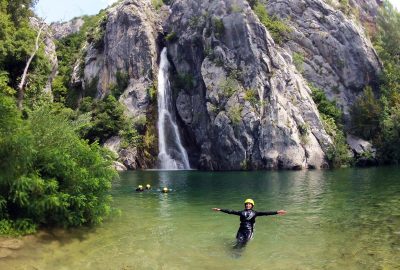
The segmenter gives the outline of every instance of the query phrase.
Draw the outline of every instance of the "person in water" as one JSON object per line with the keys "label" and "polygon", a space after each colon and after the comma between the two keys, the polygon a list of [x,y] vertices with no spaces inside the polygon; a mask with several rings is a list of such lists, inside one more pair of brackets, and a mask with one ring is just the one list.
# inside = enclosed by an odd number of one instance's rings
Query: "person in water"
{"label": "person in water", "polygon": [[137,192],[143,192],[144,190],[142,185],[138,185],[138,187],[136,189]]}
{"label": "person in water", "polygon": [[283,215],[287,213],[285,210],[271,211],[264,212],[254,211],[253,209],[255,204],[252,199],[248,199],[244,201],[245,209],[241,211],[227,210],[229,209],[211,208],[215,211],[220,211],[224,213],[236,215],[240,216],[240,226],[236,235],[237,243],[236,247],[241,247],[245,246],[248,241],[253,237],[254,226],[255,220],[257,216],[278,215]]}

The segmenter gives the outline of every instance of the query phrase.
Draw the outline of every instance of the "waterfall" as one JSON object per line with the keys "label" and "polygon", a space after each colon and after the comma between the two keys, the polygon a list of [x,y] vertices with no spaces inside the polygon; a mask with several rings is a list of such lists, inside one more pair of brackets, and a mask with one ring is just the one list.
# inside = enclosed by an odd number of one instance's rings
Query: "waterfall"
{"label": "waterfall", "polygon": [[172,107],[171,89],[169,79],[169,63],[167,57],[167,50],[165,47],[162,51],[158,76],[158,125],[159,147],[159,152],[158,157],[160,164],[160,169],[176,170],[181,169],[190,169],[187,152],[182,145],[177,124],[176,124],[174,111]]}

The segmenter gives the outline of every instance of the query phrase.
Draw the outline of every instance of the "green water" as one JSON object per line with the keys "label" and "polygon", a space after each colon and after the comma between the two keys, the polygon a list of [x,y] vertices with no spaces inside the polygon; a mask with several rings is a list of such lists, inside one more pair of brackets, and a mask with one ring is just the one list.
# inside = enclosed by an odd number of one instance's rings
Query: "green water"
{"label": "green water", "polygon": [[[231,172],[217,173],[192,171],[178,172],[140,171],[123,173],[113,187],[114,205],[122,210],[121,216],[115,217],[98,228],[42,235],[25,239],[24,246],[10,257],[0,260],[0,269],[400,269],[400,168],[345,169],[330,171],[263,172]],[[257,210],[273,210],[284,209],[289,212],[286,216],[257,217],[255,237],[241,253],[232,248],[239,221],[237,216],[211,211],[212,207],[242,209],[245,198],[254,198]],[[162,194],[157,191],[138,193],[134,191],[136,185],[150,183],[155,189],[166,185],[174,190],[168,194]]]}

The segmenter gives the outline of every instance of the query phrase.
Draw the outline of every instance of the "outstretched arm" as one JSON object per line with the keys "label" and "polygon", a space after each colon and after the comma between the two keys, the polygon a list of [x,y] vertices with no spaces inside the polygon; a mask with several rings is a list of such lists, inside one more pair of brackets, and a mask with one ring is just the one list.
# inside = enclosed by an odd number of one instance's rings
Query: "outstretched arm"
{"label": "outstretched arm", "polygon": [[212,210],[216,211],[220,211],[224,213],[236,215],[240,215],[240,211],[237,211],[225,209],[216,208],[212,208]]}
{"label": "outstretched arm", "polygon": [[287,211],[283,210],[279,210],[277,211],[272,211],[258,212],[257,210],[256,214],[257,212],[257,216],[261,216],[274,215],[283,215],[287,213]]}

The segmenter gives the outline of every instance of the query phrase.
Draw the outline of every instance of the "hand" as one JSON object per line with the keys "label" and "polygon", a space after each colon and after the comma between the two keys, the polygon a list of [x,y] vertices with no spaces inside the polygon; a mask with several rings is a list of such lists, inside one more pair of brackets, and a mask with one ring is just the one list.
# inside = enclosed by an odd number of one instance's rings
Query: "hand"
{"label": "hand", "polygon": [[288,212],[284,210],[283,210],[279,210],[276,212],[280,215],[284,215]]}
{"label": "hand", "polygon": [[212,208],[212,210],[216,211],[220,211],[222,209],[218,208]]}

